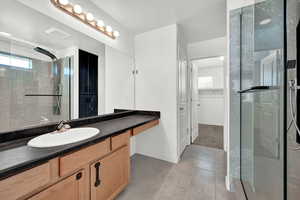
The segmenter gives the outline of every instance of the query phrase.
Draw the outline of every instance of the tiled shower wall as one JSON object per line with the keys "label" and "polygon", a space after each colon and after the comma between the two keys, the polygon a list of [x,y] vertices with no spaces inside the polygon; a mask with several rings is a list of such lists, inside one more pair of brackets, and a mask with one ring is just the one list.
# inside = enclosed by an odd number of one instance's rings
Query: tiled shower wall
{"label": "tiled shower wall", "polygon": [[[288,159],[287,165],[288,183],[288,200],[298,200],[300,195],[300,150],[295,150],[300,147],[295,143],[296,137],[296,129],[292,126],[289,130],[287,134],[288,138],[288,147],[287,151]],[[288,60],[296,60],[296,27],[300,18],[300,0],[287,0],[287,41],[287,54]],[[296,70],[292,69],[288,71],[288,80],[295,79],[295,71]],[[291,120],[290,111],[290,105],[288,103],[287,112],[288,126]],[[289,102],[289,95],[288,97],[288,102]],[[295,101],[292,102],[295,103]]]}
{"label": "tiled shower wall", "polygon": [[[42,60],[32,59],[32,69],[24,69],[16,67],[6,66],[0,66],[0,89],[1,93],[0,98],[0,132],[8,131],[49,122],[58,121],[62,119],[69,119],[69,79],[70,73],[68,69],[69,62],[66,59],[57,61],[56,63],[43,61]],[[62,97],[40,96],[24,96],[27,94],[57,94],[62,93]],[[60,92],[58,92],[58,87],[60,87]],[[60,106],[60,110],[58,110],[58,106]]]}
{"label": "tiled shower wall", "polygon": [[231,178],[240,179],[240,96],[238,93],[239,90],[241,90],[240,81],[240,48],[241,48],[240,44],[241,42],[240,38],[241,30],[240,17],[241,9],[236,9],[238,10],[231,11],[230,16],[230,88],[230,126],[229,124],[230,130],[230,147],[229,152],[230,150],[229,159],[230,165],[229,170],[230,170],[229,174]]}

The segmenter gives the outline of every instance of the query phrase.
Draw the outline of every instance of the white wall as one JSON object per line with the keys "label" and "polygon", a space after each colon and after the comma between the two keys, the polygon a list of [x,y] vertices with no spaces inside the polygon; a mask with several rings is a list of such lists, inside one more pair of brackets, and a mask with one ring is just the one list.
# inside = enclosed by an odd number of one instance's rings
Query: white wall
{"label": "white wall", "polygon": [[211,77],[212,79],[212,88],[210,89],[223,89],[224,85],[224,71],[222,66],[213,66],[209,67],[199,67],[198,70],[198,77]]}
{"label": "white wall", "polygon": [[[254,4],[254,3],[259,1],[259,0],[227,0],[227,11],[243,7]],[[261,0],[260,1],[264,1],[265,0]]]}
{"label": "white wall", "polygon": [[[198,77],[204,77],[208,76],[213,78],[213,85],[212,89],[198,89],[198,100],[197,105],[198,103],[197,109],[198,123],[201,124],[213,125],[224,126],[224,117],[225,113],[224,112],[225,108],[224,101],[224,69],[223,64],[222,66],[223,61],[219,60],[219,57],[214,58],[208,60],[211,60],[206,62],[204,61],[209,59],[195,60],[194,59],[193,64],[198,67]],[[209,65],[204,67],[203,64]],[[212,110],[213,107],[213,112]]]}
{"label": "white wall", "polygon": [[[134,68],[133,58],[132,57],[121,52],[108,46],[105,46],[105,113],[112,113],[115,108],[126,109],[134,109],[134,78],[132,72]],[[131,137],[131,149],[130,151],[133,156],[136,152],[135,137]]]}
{"label": "white wall", "polygon": [[105,113],[112,113],[115,108],[128,109],[134,109],[134,78],[132,72],[134,68],[133,58],[114,49],[106,45],[105,52],[105,64],[106,68],[105,73],[105,89],[106,87],[105,94]]}
{"label": "white wall", "polygon": [[136,67],[139,72],[136,78],[136,109],[157,110],[161,112],[161,116],[160,125],[151,129],[140,135],[136,136],[136,151],[141,154],[175,163],[178,162],[177,143],[177,25],[172,25],[154,30],[135,36],[135,55]]}
{"label": "white wall", "polygon": [[201,95],[199,98],[198,102],[200,105],[197,110],[198,114],[198,123],[201,124],[212,125],[223,126],[224,124],[224,95],[220,94],[216,94],[218,95]]}
{"label": "white wall", "polygon": [[219,37],[221,38],[217,38],[209,40],[199,42],[195,43],[192,43],[188,45],[188,54],[190,59],[206,58],[210,57],[226,55],[226,44],[227,38],[225,37]]}

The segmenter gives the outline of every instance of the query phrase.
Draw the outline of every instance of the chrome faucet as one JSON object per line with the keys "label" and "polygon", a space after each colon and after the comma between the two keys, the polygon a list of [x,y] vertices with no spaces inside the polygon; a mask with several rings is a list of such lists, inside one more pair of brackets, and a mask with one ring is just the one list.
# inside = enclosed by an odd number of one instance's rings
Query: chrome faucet
{"label": "chrome faucet", "polygon": [[58,125],[57,124],[56,130],[60,132],[61,130],[62,132],[66,129],[70,129],[71,127],[68,123],[67,125],[67,121],[63,120],[61,120]]}

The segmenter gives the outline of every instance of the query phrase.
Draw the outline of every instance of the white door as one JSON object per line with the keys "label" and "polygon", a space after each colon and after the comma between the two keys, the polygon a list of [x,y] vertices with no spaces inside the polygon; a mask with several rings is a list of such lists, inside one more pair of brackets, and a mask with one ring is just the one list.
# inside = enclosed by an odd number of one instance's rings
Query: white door
{"label": "white door", "polygon": [[192,63],[191,64],[191,104],[191,126],[191,142],[189,143],[193,143],[196,138],[197,138],[199,134],[198,125],[198,115],[197,115],[199,107],[201,106],[198,100],[198,71],[196,66]]}
{"label": "white door", "polygon": [[[190,144],[188,125],[189,124],[188,117],[188,81],[187,77],[188,73],[188,67],[187,60],[185,59],[179,59],[178,70],[178,74],[179,80],[178,78],[179,84],[178,82],[179,98],[178,108],[179,118],[178,128],[179,132],[179,154],[180,156],[183,152],[186,146]],[[183,56],[179,56],[179,58],[181,57]]]}

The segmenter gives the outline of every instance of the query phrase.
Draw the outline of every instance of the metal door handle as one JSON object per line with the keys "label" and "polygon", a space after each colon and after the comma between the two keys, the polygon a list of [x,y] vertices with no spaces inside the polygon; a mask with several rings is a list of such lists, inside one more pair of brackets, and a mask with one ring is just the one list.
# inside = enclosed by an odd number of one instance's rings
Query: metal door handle
{"label": "metal door handle", "polygon": [[267,90],[274,89],[278,89],[278,87],[270,86],[255,86],[251,87],[247,89],[238,91],[238,93],[248,93],[258,91]]}
{"label": "metal door handle", "polygon": [[100,162],[98,162],[94,165],[96,172],[96,179],[95,177],[96,181],[95,179],[95,185],[94,183],[95,187],[97,187],[101,184],[100,175]]}

